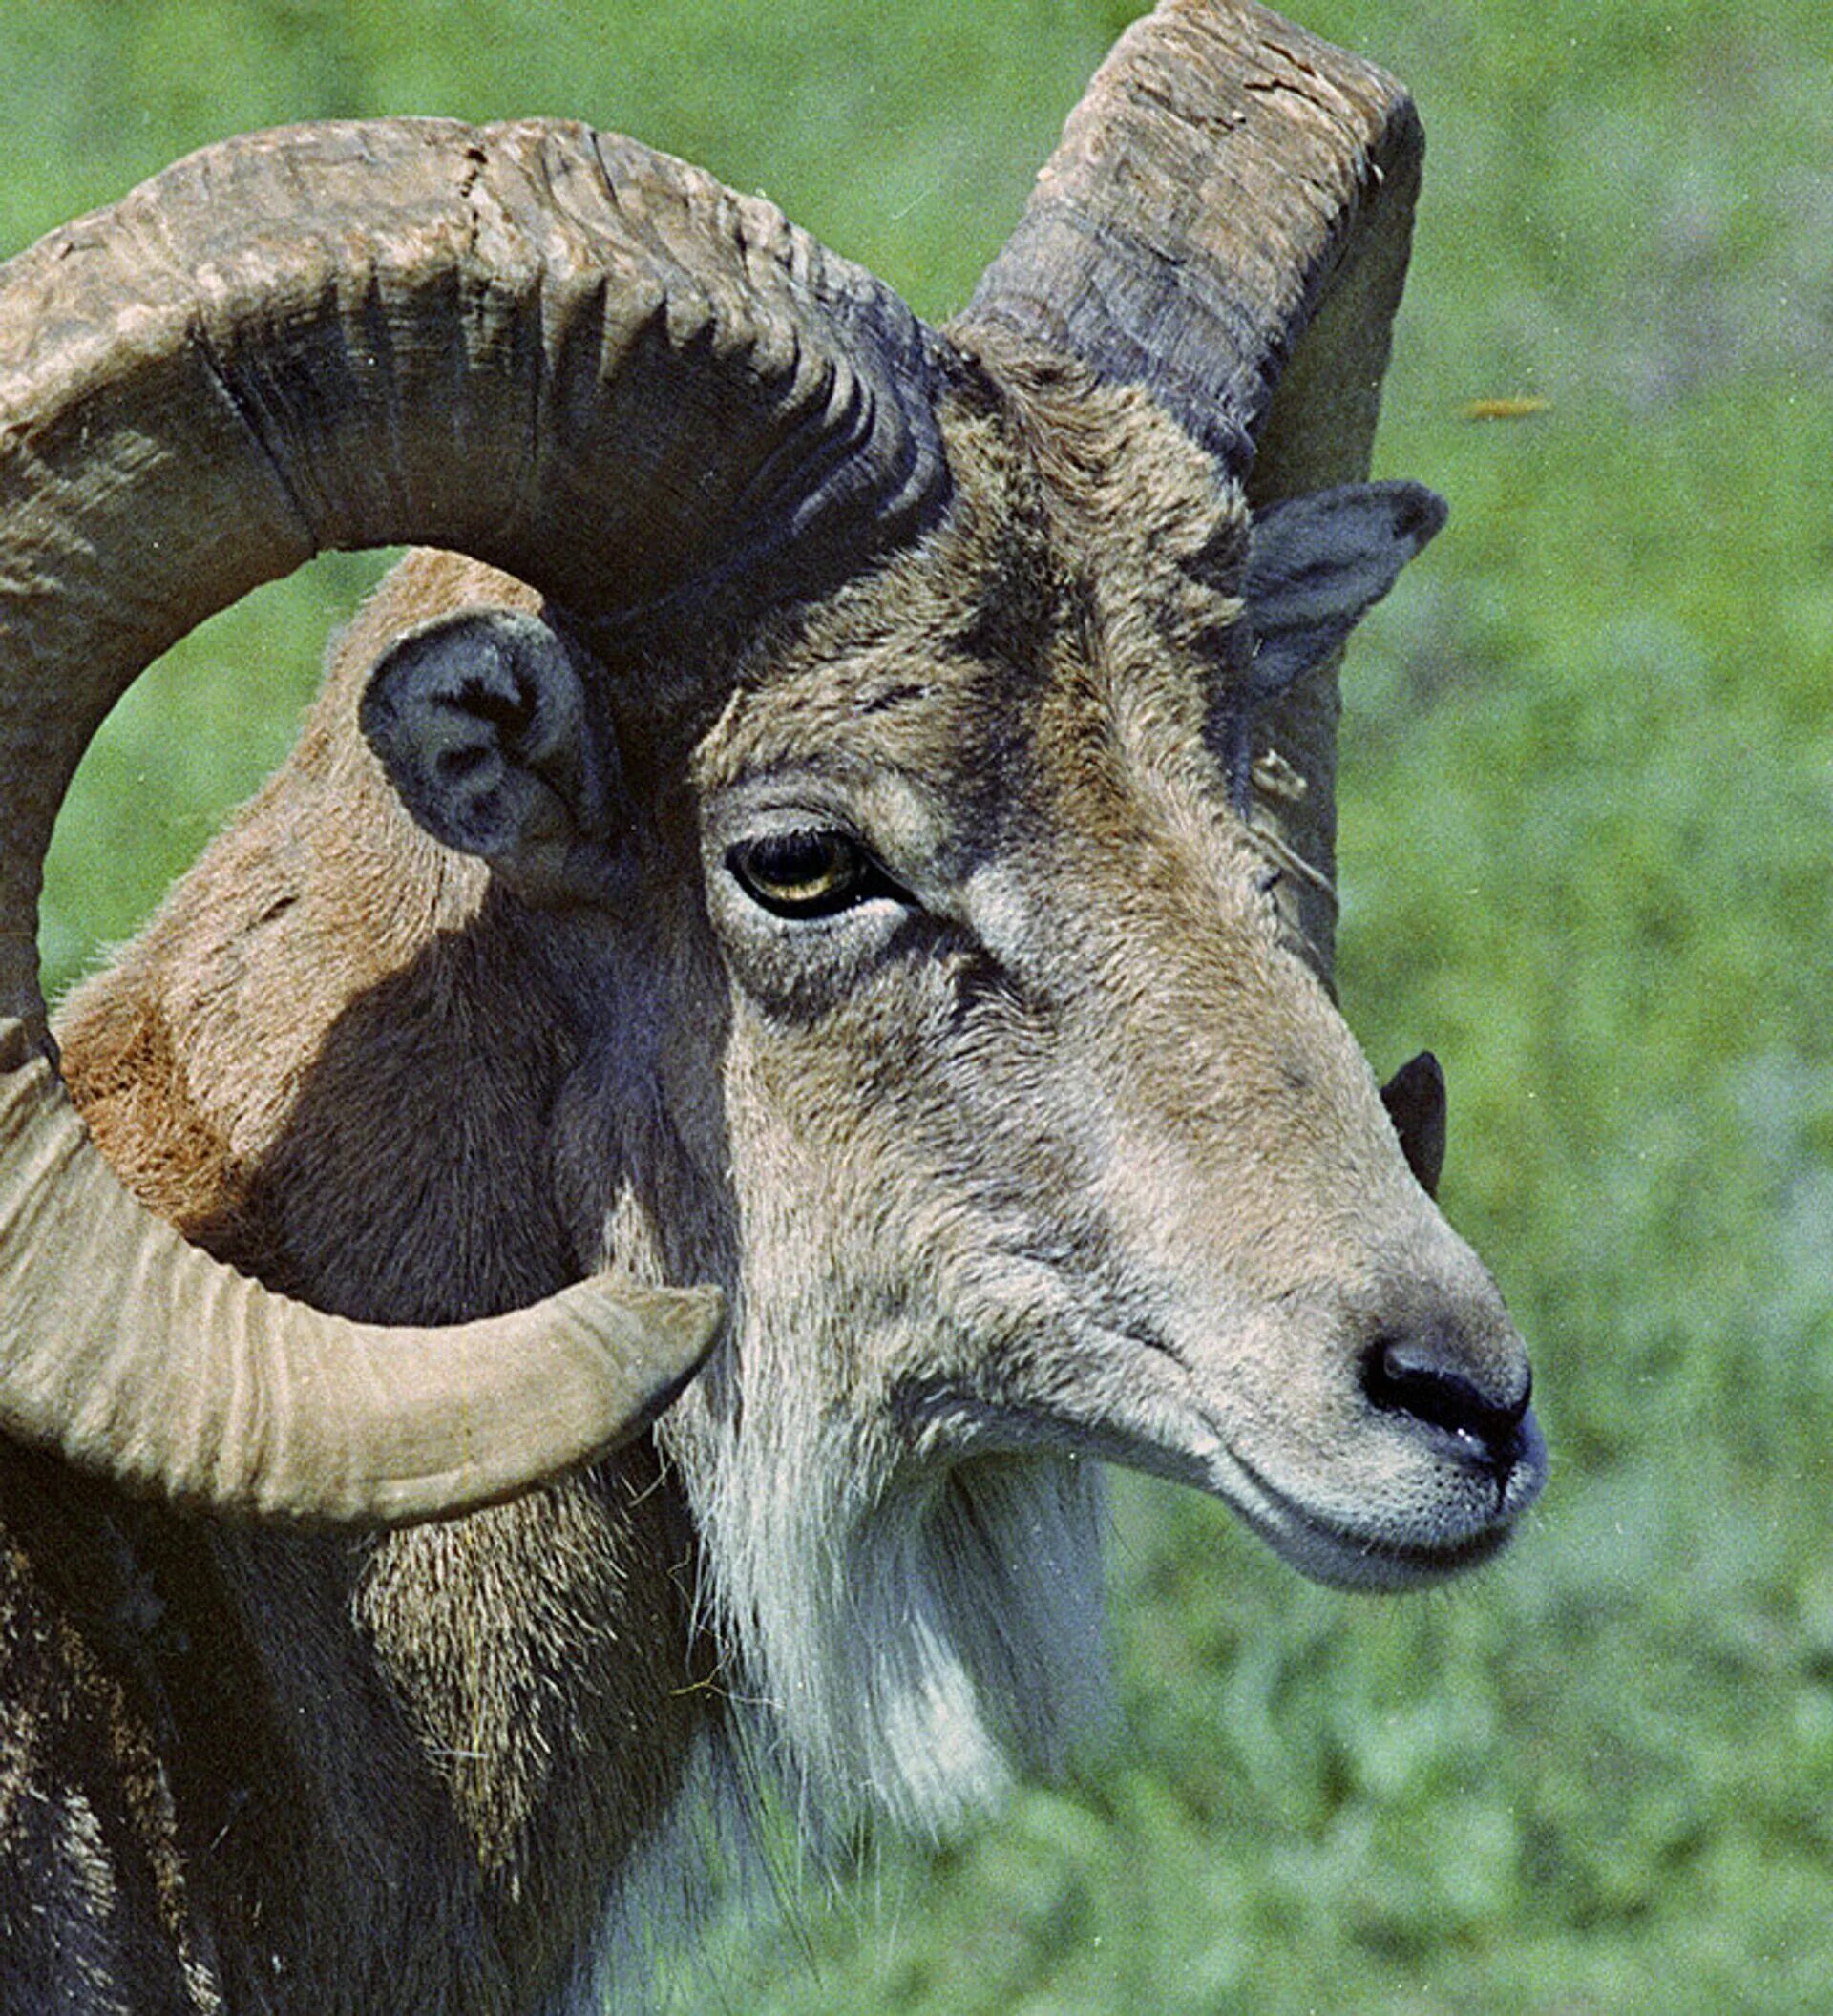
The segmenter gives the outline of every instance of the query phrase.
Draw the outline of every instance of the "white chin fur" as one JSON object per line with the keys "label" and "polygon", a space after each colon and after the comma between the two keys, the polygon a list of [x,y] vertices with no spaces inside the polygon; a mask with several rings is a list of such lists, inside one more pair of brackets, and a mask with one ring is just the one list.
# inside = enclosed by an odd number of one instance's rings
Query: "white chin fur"
{"label": "white chin fur", "polygon": [[1100,1553],[1103,1498],[1097,1465],[1056,1454],[980,1458],[916,1478],[885,1476],[891,1464],[833,1422],[752,1412],[739,1423],[706,1424],[687,1465],[720,1637],[738,1656],[730,1681],[743,1750],[789,1794],[807,1840],[831,1844],[873,1813],[923,1835],[943,1837],[1000,1798],[1017,1767],[1049,1773],[1103,1709],[1106,1695]]}

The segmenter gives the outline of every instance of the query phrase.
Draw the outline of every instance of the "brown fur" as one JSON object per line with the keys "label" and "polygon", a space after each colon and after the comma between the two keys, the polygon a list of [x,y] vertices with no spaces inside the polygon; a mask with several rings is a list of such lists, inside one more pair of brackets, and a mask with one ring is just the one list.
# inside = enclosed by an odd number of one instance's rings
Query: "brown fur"
{"label": "brown fur", "polygon": [[[203,1769],[205,1782],[139,1814],[96,1880],[117,1885],[172,1867],[197,1872],[170,1911],[200,1952],[195,2006],[320,2011],[524,2009],[555,1992],[591,1944],[611,1874],[668,1803],[701,1711],[685,1609],[692,1553],[682,1510],[646,1444],[594,1472],[487,1514],[356,1545],[331,1539],[230,1529],[130,1506],[33,1460],[33,1503],[83,1504],[157,1598],[158,1624],[131,1658],[140,1684],[107,1680],[108,1659],[23,1580],[5,1647],[49,1632],[137,1756]],[[553,931],[494,896],[484,870],[428,843],[400,811],[351,725],[355,688],[383,640],[421,612],[472,595],[526,605],[520,585],[445,556],[416,555],[392,576],[345,640],[298,750],[112,970],[76,992],[60,1021],[68,1082],[101,1146],[142,1200],[220,1256],[321,1306],[376,1320],[454,1319],[529,1302],[581,1271],[554,1206],[548,1122],[583,1047],[579,1025],[525,1014],[528,989],[564,1006]]]}

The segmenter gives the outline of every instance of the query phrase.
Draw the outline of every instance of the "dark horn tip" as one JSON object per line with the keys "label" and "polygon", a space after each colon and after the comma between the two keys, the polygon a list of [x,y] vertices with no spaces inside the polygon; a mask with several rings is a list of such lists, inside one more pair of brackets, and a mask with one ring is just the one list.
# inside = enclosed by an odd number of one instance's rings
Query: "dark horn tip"
{"label": "dark horn tip", "polygon": [[1447,1131],[1447,1092],[1443,1069],[1434,1054],[1427,1049],[1410,1060],[1381,1087],[1381,1099],[1391,1120],[1409,1168],[1428,1195],[1436,1196],[1445,1153]]}

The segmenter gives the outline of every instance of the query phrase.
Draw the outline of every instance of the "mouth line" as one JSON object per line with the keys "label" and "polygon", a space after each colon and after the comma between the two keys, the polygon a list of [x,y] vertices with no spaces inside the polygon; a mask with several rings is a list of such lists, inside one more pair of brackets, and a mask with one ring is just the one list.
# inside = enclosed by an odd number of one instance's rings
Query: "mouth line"
{"label": "mouth line", "polygon": [[1145,1352],[1178,1376],[1166,1396],[1196,1433],[1180,1448],[1164,1434],[1165,1422],[1083,1420],[1059,1409],[1015,1401],[996,1401],[951,1383],[906,1395],[906,1422],[936,1426],[949,1417],[956,1435],[972,1419],[975,1439],[986,1453],[1054,1448],[1197,1489],[1229,1504],[1262,1541],[1307,1576],[1337,1585],[1393,1589],[1444,1580],[1494,1559],[1511,1539],[1517,1522],[1506,1509],[1506,1492],[1495,1480],[1495,1502],[1484,1522],[1438,1538],[1403,1539],[1346,1523],[1277,1484],[1248,1458],[1199,1395],[1194,1368],[1172,1343],[1148,1326],[1101,1326],[1109,1345]]}
{"label": "mouth line", "polygon": [[1228,1443],[1231,1460],[1263,1501],[1272,1518],[1255,1507],[1237,1504],[1236,1509],[1278,1551],[1285,1552],[1293,1533],[1328,1549],[1367,1572],[1352,1577],[1358,1584],[1378,1579],[1389,1586],[1447,1578],[1496,1557],[1512,1536],[1514,1522],[1498,1517],[1461,1536],[1441,1541],[1404,1541],[1341,1524],[1274,1483]]}

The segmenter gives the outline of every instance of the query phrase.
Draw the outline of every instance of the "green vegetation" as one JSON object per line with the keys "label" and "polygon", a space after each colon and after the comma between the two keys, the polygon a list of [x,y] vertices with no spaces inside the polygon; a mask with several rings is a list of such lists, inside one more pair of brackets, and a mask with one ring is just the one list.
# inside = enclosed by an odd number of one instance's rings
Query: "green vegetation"
{"label": "green vegetation", "polygon": [[[1211,1504],[1122,1480],[1114,1554],[1123,1723],[1066,1787],[1026,1793],[1001,1825],[930,1861],[889,1849],[864,1881],[773,1942],[737,1946],[685,2006],[740,2011],[1150,2013],[1773,2011],[1827,2007],[1833,1996],[1833,747],[1832,116],[1822,8],[1806,0],[1502,0],[1477,7],[1314,0],[1308,25],[1380,56],[1415,86],[1432,136],[1426,197],[1379,466],[1432,481],[1453,499],[1453,524],[1352,652],[1345,738],[1343,998],[1379,1066],[1432,1044],[1453,1086],[1448,1207],[1496,1267],[1535,1349],[1555,1472],[1543,1513],[1495,1571],[1430,1599],[1373,1604],[1301,1586]],[[386,11],[292,0],[92,0],[9,12],[0,32],[0,249],[9,250],[210,136],[261,122],[373,111],[563,112],[642,135],[776,198],[936,314],[965,297],[1127,0],[651,2],[527,9],[496,0],[400,0]],[[123,708],[68,815],[47,910],[53,978],[123,930],[287,742],[325,632],[373,563],[327,564],[217,620]],[[1550,402],[1534,420],[1472,426],[1464,402],[1513,394]]]}

